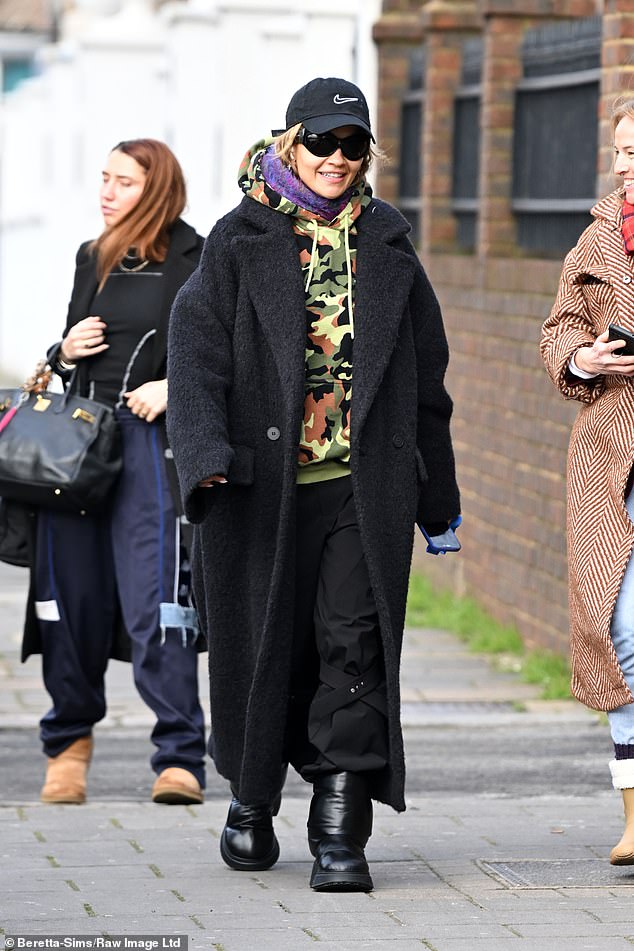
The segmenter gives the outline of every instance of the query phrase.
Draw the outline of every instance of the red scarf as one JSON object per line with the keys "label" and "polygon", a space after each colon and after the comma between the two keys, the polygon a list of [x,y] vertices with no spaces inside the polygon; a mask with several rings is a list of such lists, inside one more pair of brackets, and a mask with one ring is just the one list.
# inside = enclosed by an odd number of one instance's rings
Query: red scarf
{"label": "red scarf", "polygon": [[634,254],[634,205],[630,204],[624,200],[622,212],[623,219],[622,228],[622,234],[624,242],[625,252],[628,254]]}

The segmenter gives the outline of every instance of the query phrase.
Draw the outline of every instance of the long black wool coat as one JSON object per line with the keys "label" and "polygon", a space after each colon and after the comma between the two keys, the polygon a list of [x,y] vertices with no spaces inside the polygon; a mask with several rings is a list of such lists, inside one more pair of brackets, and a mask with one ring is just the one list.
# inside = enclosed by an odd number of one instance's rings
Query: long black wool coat
{"label": "long black wool coat", "polygon": [[[296,484],[299,437],[304,398],[306,329],[305,299],[294,233],[290,218],[247,197],[216,225],[207,239],[199,267],[177,295],[170,323],[168,354],[168,437],[174,453],[187,517],[197,525],[194,542],[194,590],[209,646],[213,756],[219,772],[230,780],[244,802],[270,801],[278,790],[287,706],[293,618]],[[400,719],[399,664],[415,522],[448,520],[460,511],[449,428],[452,404],[442,382],[449,354],[437,300],[406,233],[409,226],[395,208],[374,199],[357,221],[357,270],[351,437],[351,474],[360,531],[379,615],[387,681],[391,762],[375,797],[399,810],[404,810],[404,760]],[[227,474],[228,484],[202,490],[198,481],[217,473]]]}

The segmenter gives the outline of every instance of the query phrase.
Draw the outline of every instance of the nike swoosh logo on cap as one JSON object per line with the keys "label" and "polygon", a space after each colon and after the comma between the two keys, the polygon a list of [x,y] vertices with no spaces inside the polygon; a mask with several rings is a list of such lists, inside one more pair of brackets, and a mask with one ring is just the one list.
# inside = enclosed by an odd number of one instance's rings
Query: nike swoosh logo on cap
{"label": "nike swoosh logo on cap", "polygon": [[358,98],[354,97],[342,97],[338,94],[336,94],[333,99],[334,104],[342,104],[352,102],[359,102]]}

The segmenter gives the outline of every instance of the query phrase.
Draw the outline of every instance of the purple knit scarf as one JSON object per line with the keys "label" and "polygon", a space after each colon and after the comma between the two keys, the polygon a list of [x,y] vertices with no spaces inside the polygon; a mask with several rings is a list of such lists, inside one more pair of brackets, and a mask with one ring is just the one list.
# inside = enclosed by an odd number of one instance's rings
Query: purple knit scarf
{"label": "purple knit scarf", "polygon": [[291,169],[286,167],[275,153],[274,147],[270,146],[263,155],[261,159],[261,165],[262,173],[266,181],[272,188],[289,201],[329,222],[336,218],[347,205],[353,192],[353,187],[346,190],[339,198],[331,199],[320,196],[306,186],[295,174]]}

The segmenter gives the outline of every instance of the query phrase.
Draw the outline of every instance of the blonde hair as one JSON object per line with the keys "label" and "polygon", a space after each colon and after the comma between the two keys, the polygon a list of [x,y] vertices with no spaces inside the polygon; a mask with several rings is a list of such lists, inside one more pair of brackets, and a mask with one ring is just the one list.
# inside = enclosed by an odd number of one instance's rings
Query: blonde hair
{"label": "blonde hair", "polygon": [[[292,169],[294,173],[298,175],[297,166],[293,150],[298,136],[302,128],[302,123],[298,123],[276,137],[274,143],[276,153],[283,163]],[[383,163],[384,157],[382,151],[370,144],[367,154],[363,158],[362,163],[353,184],[356,185],[365,177],[373,162]]]}
{"label": "blonde hair", "polygon": [[611,120],[613,133],[623,118],[627,117],[634,120],[634,99],[629,95],[624,95],[616,99],[612,107]]}
{"label": "blonde hair", "polygon": [[119,142],[110,152],[121,152],[133,158],[146,172],[143,190],[138,202],[121,221],[106,229],[89,247],[97,259],[97,275],[99,279],[99,290],[103,287],[111,271],[133,247],[138,257],[158,262],[165,261],[169,245],[168,231],[179,217],[186,205],[186,189],[184,176],[181,167],[173,153],[165,143],[155,139],[143,138]]}

